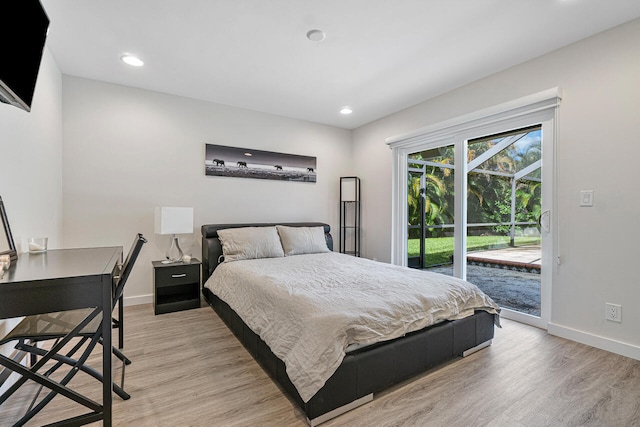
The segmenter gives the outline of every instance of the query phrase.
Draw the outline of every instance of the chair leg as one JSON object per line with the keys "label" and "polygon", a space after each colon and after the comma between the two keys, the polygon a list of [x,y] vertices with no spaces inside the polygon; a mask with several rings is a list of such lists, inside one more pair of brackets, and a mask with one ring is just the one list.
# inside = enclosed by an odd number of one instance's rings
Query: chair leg
{"label": "chair leg", "polygon": [[[74,361],[70,371],[67,374],[59,383],[64,387],[69,382],[82,367],[98,342],[99,337],[99,333],[96,333],[91,341],[79,359]],[[56,390],[51,390],[39,403],[25,414],[15,425],[22,425],[31,419],[47,405],[57,394]],[[51,358],[55,359],[58,357],[65,357],[55,353]]]}
{"label": "chair leg", "polygon": [[[58,363],[48,370],[44,375],[47,376],[51,375],[57,369],[64,364],[74,367],[77,365],[78,360],[71,358],[69,355],[65,356],[60,354],[52,356],[52,359],[56,360]],[[82,364],[76,368],[84,372],[101,382],[103,381],[103,375],[86,364]],[[123,373],[121,383],[121,385],[113,384],[114,391],[118,396],[124,400],[128,400],[131,396],[123,390],[124,378],[124,361],[123,364]],[[19,347],[19,349],[26,352],[37,355],[47,354],[45,350],[24,344]]]}
{"label": "chair leg", "polygon": [[[29,369],[25,369],[23,365],[11,363],[14,361],[5,361],[3,365],[14,371],[24,372],[19,379],[15,381],[13,385],[0,396],[0,406],[29,379],[28,372],[32,372],[34,376],[38,376],[37,371],[49,360],[56,354],[74,337],[101,311],[98,307],[95,310],[62,339],[56,341],[52,348],[38,362]],[[0,356],[0,363],[4,358]]]}
{"label": "chair leg", "polygon": [[113,350],[114,355],[120,359],[125,365],[129,365],[132,363],[130,359],[129,359],[119,350],[115,348]]}
{"label": "chair leg", "polygon": [[[132,363],[130,359],[128,359],[118,348],[117,350],[114,346],[113,351],[114,355],[124,363],[127,365],[131,364]],[[100,342],[100,344],[103,344],[102,339],[101,337]]]}
{"label": "chair leg", "polygon": [[[82,337],[79,341],[66,355],[67,358],[73,362],[69,363],[60,361],[57,354],[52,357],[55,360],[59,360],[56,364],[46,371],[44,375],[49,376],[65,363],[72,365],[75,363],[75,360],[71,358],[86,342],[90,337]],[[38,348],[35,344],[31,345],[21,340],[14,348],[28,352],[35,357],[39,355],[41,356],[46,354],[46,351]]]}
{"label": "chair leg", "polygon": [[[42,375],[27,369],[24,365],[15,362],[1,355],[0,356],[0,364],[21,376],[26,378],[46,387],[51,390],[51,396],[55,396],[56,394],[60,394],[91,410],[91,413],[78,417],[76,419],[99,420],[96,417],[103,408],[100,404],[66,387],[67,380],[64,384],[53,381]],[[14,426],[22,426],[45,406],[43,405],[38,405],[42,407],[32,409],[20,420],[15,423]],[[63,424],[66,425],[81,425],[79,424]],[[49,397],[46,402],[50,401],[52,397]]]}
{"label": "chair leg", "polygon": [[[17,422],[13,425],[22,426],[32,418],[46,406],[57,394],[61,394],[96,412],[101,410],[101,405],[73,391],[66,387],[68,383],[75,375],[86,361],[98,341],[99,334],[96,334],[91,341],[81,356],[75,363],[63,379],[57,383],[52,381],[47,377],[32,370],[27,369],[22,365],[8,361],[2,361],[3,357],[0,357],[0,362],[7,367],[21,375],[24,380],[22,383],[28,379],[34,380],[50,389],[50,391],[36,406],[31,409]],[[52,359],[60,354],[53,353],[41,358],[40,363],[44,360]]]}
{"label": "chair leg", "polygon": [[118,344],[118,349],[122,349],[124,345],[124,304],[123,295],[121,295],[119,299],[118,306],[118,335],[119,339]]}

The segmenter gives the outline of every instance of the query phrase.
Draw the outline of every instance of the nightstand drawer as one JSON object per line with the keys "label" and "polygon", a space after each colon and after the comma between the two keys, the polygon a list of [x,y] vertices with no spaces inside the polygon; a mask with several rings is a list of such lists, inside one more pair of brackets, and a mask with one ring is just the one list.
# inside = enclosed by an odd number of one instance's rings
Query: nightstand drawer
{"label": "nightstand drawer", "polygon": [[155,273],[156,285],[157,287],[168,286],[191,283],[199,283],[200,279],[200,264],[195,264],[193,265],[180,265],[156,269]]}

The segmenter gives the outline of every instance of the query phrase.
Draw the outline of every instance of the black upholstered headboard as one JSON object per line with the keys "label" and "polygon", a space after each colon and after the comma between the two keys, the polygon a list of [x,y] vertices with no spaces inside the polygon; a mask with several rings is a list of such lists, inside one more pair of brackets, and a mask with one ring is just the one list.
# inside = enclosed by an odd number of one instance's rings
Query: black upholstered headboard
{"label": "black upholstered headboard", "polygon": [[279,225],[294,227],[316,227],[321,226],[324,228],[325,238],[329,249],[333,251],[333,239],[330,233],[330,227],[328,224],[316,222],[306,222],[302,223],[258,223],[236,224],[206,224],[201,226],[202,240],[202,256],[203,278],[203,284],[208,279],[219,263],[219,260],[222,255],[222,247],[218,237],[218,230],[231,228],[250,227],[263,227]]}

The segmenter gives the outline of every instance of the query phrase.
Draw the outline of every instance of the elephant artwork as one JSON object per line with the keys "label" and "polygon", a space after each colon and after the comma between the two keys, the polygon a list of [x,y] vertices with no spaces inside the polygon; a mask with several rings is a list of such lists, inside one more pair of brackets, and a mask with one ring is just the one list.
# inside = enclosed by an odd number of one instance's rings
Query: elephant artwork
{"label": "elephant artwork", "polygon": [[205,174],[211,176],[217,176],[252,179],[262,179],[284,181],[293,181],[309,183],[315,183],[317,179],[317,157],[294,154],[274,152],[255,149],[211,144],[206,143],[205,148]]}

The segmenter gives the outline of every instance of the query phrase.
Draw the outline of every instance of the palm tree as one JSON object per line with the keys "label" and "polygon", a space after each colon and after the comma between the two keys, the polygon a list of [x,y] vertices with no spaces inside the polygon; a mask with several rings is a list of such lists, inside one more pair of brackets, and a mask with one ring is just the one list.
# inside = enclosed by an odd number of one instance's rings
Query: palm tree
{"label": "palm tree", "polygon": [[[424,199],[425,203],[424,208],[425,222],[425,226],[434,225],[449,224],[453,223],[453,216],[449,209],[450,203],[452,203],[454,194],[451,170],[447,168],[443,168],[435,166],[426,166],[423,173],[425,186],[424,189]],[[420,223],[422,212],[420,211],[421,181],[418,176],[410,173],[408,179],[408,207],[409,225],[417,225]],[[448,164],[451,159],[443,158],[438,163]],[[430,234],[437,235],[441,234],[441,230],[433,230]],[[421,160],[420,152],[411,158]]]}

